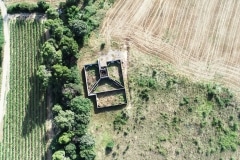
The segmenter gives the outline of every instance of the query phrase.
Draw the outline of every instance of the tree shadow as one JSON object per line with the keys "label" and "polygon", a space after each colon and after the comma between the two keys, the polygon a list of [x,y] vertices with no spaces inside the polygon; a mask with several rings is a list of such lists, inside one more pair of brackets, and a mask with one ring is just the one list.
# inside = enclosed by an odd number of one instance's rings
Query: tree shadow
{"label": "tree shadow", "polygon": [[[25,115],[24,119],[22,123],[22,135],[23,137],[27,137],[36,127],[39,127],[45,123],[47,116],[47,109],[46,105],[47,105],[46,101],[47,99],[46,94],[47,96],[46,91],[42,90],[42,86],[40,82],[40,81],[36,75],[36,68],[35,68],[31,65],[29,65],[33,68],[29,68],[32,72],[31,76],[29,77],[28,82],[30,85],[30,89],[28,93],[28,102],[25,109]],[[41,55],[40,50],[38,50],[35,55],[30,57],[30,61],[37,61],[36,65],[42,62],[37,62],[42,60],[41,59]],[[46,39],[46,34],[42,33],[40,36],[37,48],[41,48],[42,43],[43,44]],[[39,21],[36,17],[33,21]]]}
{"label": "tree shadow", "polygon": [[34,75],[31,77],[29,77],[30,86],[29,97],[28,103],[26,107],[25,112],[26,113],[24,119],[22,123],[22,135],[23,137],[27,137],[35,128],[35,127],[39,127],[45,123],[47,117],[46,100],[46,92],[41,90],[40,91],[41,86],[37,77],[34,72]]}

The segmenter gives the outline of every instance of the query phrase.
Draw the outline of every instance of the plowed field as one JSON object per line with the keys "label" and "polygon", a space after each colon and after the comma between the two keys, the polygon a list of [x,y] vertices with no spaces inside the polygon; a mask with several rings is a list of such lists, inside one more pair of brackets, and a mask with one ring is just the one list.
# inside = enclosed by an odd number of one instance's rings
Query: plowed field
{"label": "plowed field", "polygon": [[174,65],[178,70],[188,74],[197,79],[212,80],[226,83],[236,89],[240,84],[240,16],[240,0],[150,0],[139,0],[135,1],[121,0],[117,0],[114,6],[108,12],[102,27],[101,32],[107,40],[116,39],[129,41],[131,47],[135,47],[146,53],[154,54]]}

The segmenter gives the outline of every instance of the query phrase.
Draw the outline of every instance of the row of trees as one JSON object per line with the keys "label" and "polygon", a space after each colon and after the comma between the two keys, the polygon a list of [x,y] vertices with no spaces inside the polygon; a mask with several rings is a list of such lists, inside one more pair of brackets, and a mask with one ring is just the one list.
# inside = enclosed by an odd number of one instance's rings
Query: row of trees
{"label": "row of trees", "polygon": [[45,0],[41,0],[36,4],[24,2],[12,4],[13,5],[8,6],[7,11],[9,14],[20,13],[32,13],[34,12],[45,13],[45,11],[49,8],[49,4],[44,1]]}
{"label": "row of trees", "polygon": [[87,133],[87,129],[90,119],[90,111],[93,106],[92,102],[82,96],[80,74],[76,62],[79,57],[79,47],[83,42],[84,38],[89,32],[88,27],[86,22],[78,18],[81,11],[76,5],[75,1],[68,1],[65,3],[61,4],[61,8],[58,11],[53,8],[49,8],[45,11],[48,19],[45,23],[46,29],[48,29],[51,36],[43,45],[41,51],[42,58],[41,62],[42,64],[38,69],[37,74],[45,89],[50,88],[54,98],[54,106],[52,109],[54,117],[55,130],[56,135],[51,146],[53,153],[52,158],[53,160],[72,159],[76,159],[91,160],[95,158],[95,154],[93,149],[95,143],[92,136]]}

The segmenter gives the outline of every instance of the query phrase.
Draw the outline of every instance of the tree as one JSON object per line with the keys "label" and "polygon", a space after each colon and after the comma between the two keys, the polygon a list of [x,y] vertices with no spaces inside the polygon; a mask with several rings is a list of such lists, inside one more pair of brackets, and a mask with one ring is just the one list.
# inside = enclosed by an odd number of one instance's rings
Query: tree
{"label": "tree", "polygon": [[91,149],[87,149],[85,150],[81,150],[80,153],[80,157],[84,159],[85,160],[94,160],[96,156],[95,152]]}
{"label": "tree", "polygon": [[65,111],[62,110],[58,112],[60,113],[54,118],[54,120],[58,127],[62,130],[68,130],[72,129],[72,128],[74,124],[74,116],[75,116],[74,112],[70,111],[72,110],[67,110]]}
{"label": "tree", "polygon": [[75,5],[72,6],[68,8],[67,8],[66,13],[67,19],[68,17],[68,22],[74,19],[80,19],[81,18],[80,9],[78,6],[73,6]]}
{"label": "tree", "polygon": [[83,150],[92,149],[95,143],[95,142],[92,136],[87,134],[83,135],[79,140],[79,146],[80,150]]}
{"label": "tree", "polygon": [[65,100],[66,101],[70,100],[77,96],[79,96],[81,92],[81,88],[80,85],[73,83],[67,83],[69,84],[64,84],[62,91],[63,97]]}
{"label": "tree", "polygon": [[59,137],[58,142],[60,144],[66,144],[70,142],[72,137],[73,137],[74,134],[71,132],[65,132]]}
{"label": "tree", "polygon": [[73,32],[77,38],[81,38],[88,32],[87,25],[84,21],[78,19],[74,19],[70,21],[69,24]]}
{"label": "tree", "polygon": [[53,72],[53,76],[54,74],[55,78],[60,79],[64,81],[68,80],[70,76],[71,72],[71,71],[68,67],[60,65],[61,64],[56,64],[52,66]]}
{"label": "tree", "polygon": [[46,89],[46,88],[49,84],[51,76],[52,76],[50,71],[46,69],[46,66],[44,65],[40,65],[38,69],[36,74],[38,78],[39,78],[42,83],[44,89]]}
{"label": "tree", "polygon": [[47,18],[50,19],[55,19],[59,18],[59,14],[57,10],[54,8],[48,8],[46,12]]}
{"label": "tree", "polygon": [[93,107],[92,102],[88,99],[81,96],[76,96],[78,97],[73,98],[70,103],[71,110],[75,112],[77,114],[85,115],[89,115],[90,113],[91,108]]}
{"label": "tree", "polygon": [[37,2],[38,10],[39,12],[44,13],[45,13],[45,11],[51,6],[43,0],[41,0]]}
{"label": "tree", "polygon": [[47,41],[43,44],[41,53],[43,57],[44,64],[48,64],[46,65],[51,66],[55,64],[61,64],[62,62],[62,54],[60,50],[58,51],[56,51],[55,47],[52,41],[52,39],[51,39]]}
{"label": "tree", "polygon": [[75,40],[71,37],[72,38],[65,36],[63,36],[60,42],[60,46],[59,44],[61,51],[62,49],[63,57],[63,58],[65,61],[72,58],[73,57],[77,58],[78,49],[78,45]]}
{"label": "tree", "polygon": [[59,41],[60,39],[61,41],[62,36],[63,38],[64,32],[64,28],[62,26],[58,26],[58,27],[54,29],[53,34],[54,38]]}
{"label": "tree", "polygon": [[48,29],[49,29],[51,34],[53,34],[58,27],[63,26],[63,23],[61,19],[57,18],[55,19],[48,19],[44,24],[47,30]]}
{"label": "tree", "polygon": [[52,109],[53,113],[57,115],[61,110],[62,112],[62,108],[59,104],[55,104]]}
{"label": "tree", "polygon": [[52,156],[52,160],[63,160],[65,157],[65,152],[63,150],[59,150],[55,152],[54,153]]}
{"label": "tree", "polygon": [[76,67],[72,67],[71,70],[71,74],[70,78],[72,83],[80,84],[82,82],[80,77],[81,77],[80,73],[81,73],[79,69]]}
{"label": "tree", "polygon": [[69,144],[65,146],[65,151],[67,156],[68,156],[73,160],[77,159],[76,149],[76,145],[73,143],[69,143]]}

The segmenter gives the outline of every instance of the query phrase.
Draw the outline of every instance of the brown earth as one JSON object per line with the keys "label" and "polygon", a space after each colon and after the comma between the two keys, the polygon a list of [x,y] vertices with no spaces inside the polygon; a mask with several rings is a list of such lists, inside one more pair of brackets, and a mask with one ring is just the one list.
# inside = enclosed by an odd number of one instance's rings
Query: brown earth
{"label": "brown earth", "polygon": [[227,84],[237,92],[239,92],[240,78],[240,53],[240,36],[237,35],[240,31],[240,1],[234,0],[224,0],[220,1],[216,0],[167,0],[141,0],[135,1],[117,0],[114,6],[108,11],[100,32],[108,43],[114,39],[122,41],[126,41],[133,47],[143,52],[157,55],[162,59],[167,61],[175,66],[180,71],[189,75],[195,79],[206,80],[212,80]]}

